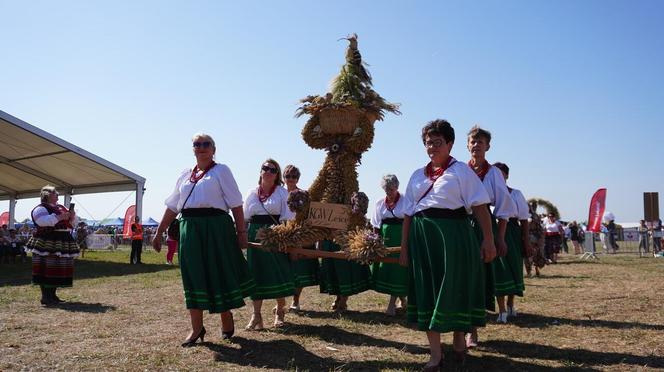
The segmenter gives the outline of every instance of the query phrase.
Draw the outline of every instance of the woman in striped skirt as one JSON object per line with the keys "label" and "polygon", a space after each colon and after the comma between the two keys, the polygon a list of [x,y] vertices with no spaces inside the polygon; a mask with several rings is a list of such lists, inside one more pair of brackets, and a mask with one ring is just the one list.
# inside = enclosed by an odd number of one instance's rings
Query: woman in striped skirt
{"label": "woman in striped skirt", "polygon": [[74,258],[79,255],[79,249],[71,234],[72,226],[74,226],[76,217],[74,212],[57,203],[59,195],[53,186],[47,185],[42,188],[40,193],[41,199],[41,204],[34,208],[31,214],[31,218],[37,229],[33,236],[26,245],[25,251],[32,254],[32,278],[33,284],[39,285],[41,290],[41,304],[48,306],[62,302],[58,297],[56,293],[58,287],[71,287],[73,283],[73,274]]}
{"label": "woman in striped skirt", "polygon": [[[276,299],[276,305],[272,311],[275,315],[274,326],[279,327],[284,326],[285,316],[285,297],[292,295],[295,289],[294,278],[290,260],[287,253],[275,252],[268,252],[257,249],[250,249],[247,253],[249,267],[256,283],[256,287],[251,297],[253,304],[253,315],[246,328],[250,330],[260,330],[264,328],[261,311],[263,299]],[[245,220],[249,222],[249,241],[257,242],[256,235],[259,229],[268,227],[293,218],[294,214],[289,209],[287,205],[288,193],[282,185],[280,165],[274,159],[266,159],[261,167],[258,186],[249,190],[244,205],[244,212]]]}
{"label": "woman in striped skirt", "polygon": [[[404,197],[410,207],[404,218],[401,244],[400,265],[409,266],[408,320],[416,324],[418,329],[426,332],[431,354],[424,370],[431,371],[439,370],[442,360],[440,332],[453,332],[453,348],[458,359],[463,359],[465,352],[464,332],[485,324],[482,262],[489,262],[495,257],[495,249],[487,205],[490,199],[480,181],[466,164],[456,161],[450,154],[454,141],[454,130],[446,120],[436,120],[427,124],[422,130],[422,138],[430,161],[426,166],[415,171],[410,178]],[[474,233],[468,215],[471,210],[475,214],[484,234],[481,244]]]}
{"label": "woman in striped skirt", "polygon": [[[371,220],[372,227],[380,233],[387,247],[399,246],[401,242],[402,224],[407,205],[405,198],[402,198],[398,190],[399,184],[398,178],[391,173],[382,177],[381,186],[385,192],[386,197],[377,201]],[[394,263],[375,262],[371,267],[372,275],[372,288],[378,292],[391,295],[385,314],[392,316],[396,315],[396,299],[400,299],[400,308],[405,308],[407,304],[405,299],[408,293],[408,272],[406,268]],[[390,257],[398,257],[398,252]]]}
{"label": "woman in striped skirt", "polygon": [[[213,138],[207,134],[199,133],[193,136],[193,151],[196,158],[196,164],[192,169],[186,170],[179,177],[174,191],[165,201],[166,209],[152,243],[157,252],[161,251],[162,235],[180,211],[182,215],[179,225],[179,250],[178,254],[186,304],[190,316],[192,329],[182,346],[186,347],[193,346],[199,338],[203,341],[206,331],[203,325],[203,310],[221,314],[221,339],[231,338],[235,328],[232,314],[230,310],[244,306],[244,298],[249,296],[255,285],[241,250],[247,247],[247,232],[244,226],[244,216],[242,206],[242,196],[231,171],[226,165],[214,163],[216,148]],[[229,215],[228,210],[232,210],[233,220]]]}

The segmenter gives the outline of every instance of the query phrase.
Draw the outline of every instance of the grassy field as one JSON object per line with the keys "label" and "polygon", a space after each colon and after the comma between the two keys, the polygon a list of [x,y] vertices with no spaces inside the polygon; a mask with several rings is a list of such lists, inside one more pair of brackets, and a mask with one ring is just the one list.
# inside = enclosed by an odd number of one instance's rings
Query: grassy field
{"label": "grassy field", "polygon": [[[287,328],[257,332],[243,331],[251,313],[249,306],[235,311],[236,337],[230,342],[220,341],[219,316],[205,315],[206,343],[186,350],[179,346],[189,330],[178,267],[164,265],[164,253],[144,252],[144,265],[128,266],[128,249],[112,252],[90,252],[76,263],[74,288],[60,290],[58,295],[68,303],[47,309],[38,304],[39,289],[30,285],[30,263],[0,264],[0,370],[209,370],[242,371],[258,369],[310,371],[401,370],[420,370],[428,358],[425,335],[408,327],[403,316],[389,317],[382,314],[388,297],[371,291],[350,298],[348,313],[338,314],[328,311],[332,298],[319,294],[317,288],[306,288],[303,293],[301,313],[287,315]],[[507,325],[496,325],[493,314],[489,315],[490,323],[480,332],[481,346],[469,354],[465,366],[458,366],[452,360],[450,345],[452,335],[444,335],[446,370],[493,371],[626,371],[664,370],[664,258],[643,258],[622,254],[601,257],[599,261],[589,262],[564,255],[559,264],[545,267],[542,277],[526,279],[526,296],[518,301],[519,316]],[[272,322],[272,301],[266,301],[264,308],[266,326]]]}

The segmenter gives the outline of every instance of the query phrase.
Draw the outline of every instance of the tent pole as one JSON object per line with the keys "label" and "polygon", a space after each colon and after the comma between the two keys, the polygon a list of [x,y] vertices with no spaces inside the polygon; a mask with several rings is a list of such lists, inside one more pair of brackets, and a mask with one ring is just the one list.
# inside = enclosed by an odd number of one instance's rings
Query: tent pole
{"label": "tent pole", "polygon": [[15,215],[16,197],[15,195],[11,195],[9,199],[9,215],[8,228],[11,229],[15,228]]}
{"label": "tent pole", "polygon": [[142,214],[142,204],[144,188],[144,184],[142,183],[137,183],[136,186],[135,204],[136,208],[135,210],[136,212],[136,216],[140,217],[142,222],[144,220],[144,216]]}

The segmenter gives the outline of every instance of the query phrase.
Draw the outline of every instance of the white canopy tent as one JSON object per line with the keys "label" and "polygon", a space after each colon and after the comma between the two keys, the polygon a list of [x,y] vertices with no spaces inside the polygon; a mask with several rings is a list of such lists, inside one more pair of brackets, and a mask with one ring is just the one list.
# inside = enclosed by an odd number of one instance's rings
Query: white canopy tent
{"label": "white canopy tent", "polygon": [[25,122],[0,110],[0,200],[9,200],[10,227],[13,227],[16,200],[39,197],[41,188],[47,184],[55,186],[64,196],[64,206],[69,206],[71,195],[136,190],[136,215],[142,215],[142,201],[145,182],[144,178]]}

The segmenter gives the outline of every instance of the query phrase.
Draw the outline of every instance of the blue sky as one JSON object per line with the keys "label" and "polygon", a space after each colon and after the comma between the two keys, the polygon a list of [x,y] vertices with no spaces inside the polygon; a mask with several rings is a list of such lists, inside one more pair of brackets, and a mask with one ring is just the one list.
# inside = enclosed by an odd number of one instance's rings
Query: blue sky
{"label": "blue sky", "polygon": [[[0,0],[3,28],[0,39],[4,54],[0,62],[0,109],[147,178],[143,214],[159,220],[178,173],[194,164],[190,141],[193,132],[209,132],[218,143],[217,160],[231,166],[243,194],[255,184],[261,162],[268,157],[299,166],[303,173],[300,185],[307,188],[322,164],[324,152],[306,147],[299,135],[306,118],[294,119],[298,99],[309,94],[324,94],[343,61],[346,42],[336,39],[357,31],[360,48],[374,78],[375,89],[388,100],[402,103],[402,116],[389,115],[376,125],[375,142],[359,166],[360,187],[373,201],[382,196],[380,177],[386,173],[397,173],[404,187],[412,171],[428,162],[418,134],[423,124],[435,118],[447,118],[456,129],[457,140],[452,153],[458,160],[468,160],[464,134],[476,123],[491,131],[494,137],[488,160],[508,162],[512,170],[509,183],[529,197],[545,198],[559,207],[564,219],[586,220],[590,197],[600,186],[608,188],[607,207],[621,221],[637,221],[643,214],[642,191],[664,191],[663,153],[664,61],[664,3],[657,1],[589,1],[367,2],[345,1],[326,2],[118,1],[11,2]],[[121,215],[130,203],[126,192],[75,197],[82,217],[98,218]],[[17,204],[17,219],[27,217],[36,200]],[[7,210],[7,202],[0,202],[0,210]]]}

